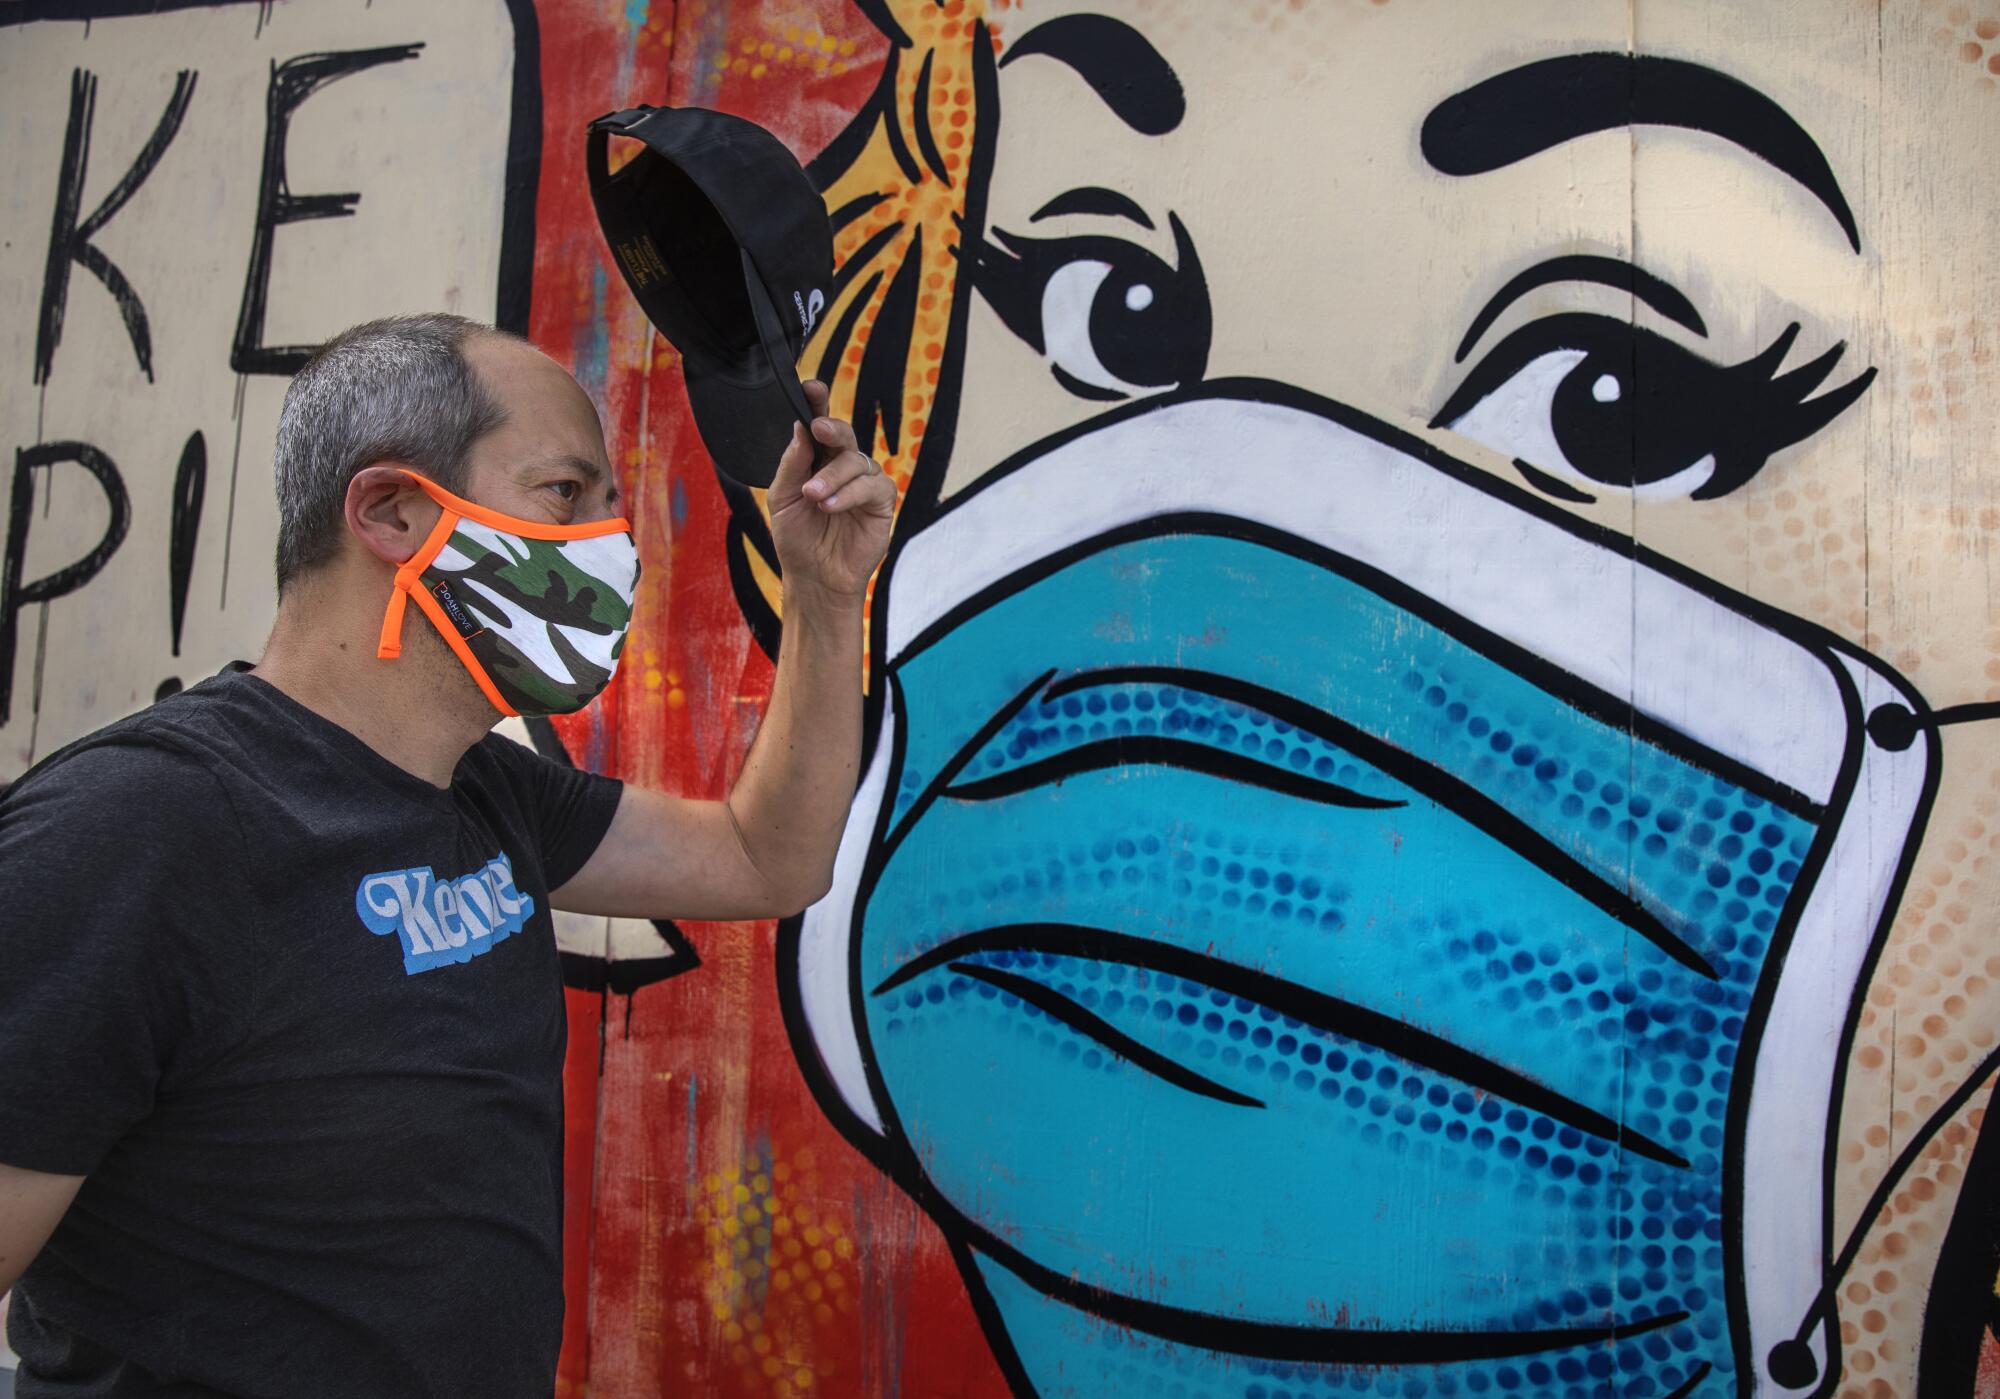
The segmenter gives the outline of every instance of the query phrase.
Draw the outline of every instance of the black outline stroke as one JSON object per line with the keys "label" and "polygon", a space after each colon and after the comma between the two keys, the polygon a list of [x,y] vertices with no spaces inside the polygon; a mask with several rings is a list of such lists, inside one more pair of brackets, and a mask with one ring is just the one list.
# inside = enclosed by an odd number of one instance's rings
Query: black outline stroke
{"label": "black outline stroke", "polygon": [[1581,1346],[1613,1343],[1677,1325],[1691,1316],[1683,1310],[1589,1327],[1511,1330],[1451,1329],[1341,1328],[1252,1321],[1151,1302],[1107,1290],[1039,1264],[1011,1244],[986,1231],[943,1202],[947,1217],[969,1232],[967,1246],[973,1254],[985,1254],[1018,1276],[1032,1290],[1124,1329],[1150,1334],[1180,1345],[1224,1354],[1306,1364],[1373,1367],[1442,1365],[1529,1356]]}
{"label": "black outline stroke", "polygon": [[94,20],[148,16],[196,8],[222,8],[232,4],[267,4],[269,0],[14,0],[0,7],[0,29],[35,22],[90,22]]}
{"label": "black outline stroke", "polygon": [[1003,68],[1023,57],[1042,55],[1067,65],[1090,86],[1120,120],[1139,134],[1158,137],[1176,129],[1185,117],[1187,95],[1177,74],[1153,44],[1138,30],[1120,20],[1093,12],[1059,16],[1038,24],[1010,44],[998,65]]}
{"label": "black outline stroke", "polygon": [[1685,1382],[1669,1394],[1665,1399],[1687,1399],[1706,1379],[1711,1372],[1713,1366],[1705,1361],[1693,1371]]}
{"label": "black outline stroke", "polygon": [[1579,254],[1553,257],[1520,272],[1501,287],[1478,312],[1454,354],[1454,362],[1462,362],[1479,339],[1506,308],[1528,292],[1539,287],[1566,282],[1592,282],[1623,291],[1650,306],[1667,319],[1705,338],[1707,326],[1692,303],[1675,286],[1621,258]]}
{"label": "black outline stroke", "polygon": [[1147,230],[1154,230],[1155,223],[1142,207],[1126,195],[1110,189],[1096,186],[1086,186],[1069,190],[1050,199],[1029,216],[1030,223],[1063,216],[1096,216],[1126,219]]}
{"label": "black outline stroke", "polygon": [[1691,1165],[1686,1157],[1541,1082],[1396,1017],[1250,967],[1146,937],[1081,925],[1043,923],[1008,925],[955,937],[911,959],[873,990],[882,996],[941,964],[963,974],[965,956],[1003,952],[1028,952],[1123,965],[1185,980],[1268,1007],[1310,1029],[1337,1036],[1509,1102],[1648,1159],[1681,1170]]}
{"label": "black outline stroke", "polygon": [[[2000,1101],[1989,1094],[1984,1122],[1967,1164],[1960,1192],[1926,1299],[1918,1375],[1918,1393],[1926,1395],[1973,1395],[1982,1349],[1988,1335],[2000,1331],[2000,1300],[1994,1296],[1994,1279],[2000,1271],[2000,1120],[1994,1117]],[[1856,1230],[1873,1221],[1864,1215]]]}
{"label": "black outline stroke", "polygon": [[1660,125],[1703,132],[1728,140],[1801,184],[1833,213],[1856,253],[1862,245],[1853,214],[1819,145],[1776,101],[1739,79],[1689,60],[1620,52],[1598,52],[1558,56],[1518,66],[1474,84],[1437,104],[1422,121],[1421,148],[1430,166],[1449,176],[1488,173],[1586,135],[1629,126]]}
{"label": "black outline stroke", "polygon": [[[539,24],[535,0],[502,0],[513,27],[514,48],[510,89],[509,124],[494,321],[495,326],[525,336],[529,330],[536,248],[536,214],[543,150],[543,105]],[[36,22],[73,22],[146,17],[193,9],[214,9],[268,3],[268,0],[16,0],[0,4],[0,30]]]}
{"label": "black outline stroke", "polygon": [[1144,1044],[1054,988],[1033,979],[983,964],[952,962],[948,970],[968,979],[986,984],[1016,998],[1076,1032],[1098,1042],[1115,1055],[1185,1091],[1236,1106],[1261,1109],[1268,1104],[1213,1081]]}

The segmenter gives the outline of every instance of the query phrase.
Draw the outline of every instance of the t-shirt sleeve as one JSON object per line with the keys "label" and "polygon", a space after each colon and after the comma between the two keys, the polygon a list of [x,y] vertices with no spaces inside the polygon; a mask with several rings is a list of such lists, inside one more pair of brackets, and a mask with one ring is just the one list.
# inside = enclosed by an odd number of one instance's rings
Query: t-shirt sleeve
{"label": "t-shirt sleeve", "polygon": [[546,887],[554,891],[575,876],[595,852],[609,828],[622,795],[623,782],[552,760],[531,749],[497,733],[482,741],[502,769],[539,841]]}
{"label": "t-shirt sleeve", "polygon": [[149,1113],[165,1079],[195,1060],[224,1023],[238,1023],[235,1007],[209,1003],[227,994],[216,982],[220,957],[204,944],[230,912],[221,906],[229,873],[241,867],[241,837],[232,809],[214,778],[190,755],[129,736],[64,754],[22,780],[0,802],[0,1003],[0,1163],[56,1174],[88,1175],[125,1133]]}

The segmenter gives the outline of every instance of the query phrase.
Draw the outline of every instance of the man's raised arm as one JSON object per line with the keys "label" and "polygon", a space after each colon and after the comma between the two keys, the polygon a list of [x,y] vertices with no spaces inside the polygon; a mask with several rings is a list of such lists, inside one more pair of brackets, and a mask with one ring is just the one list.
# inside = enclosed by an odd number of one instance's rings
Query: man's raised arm
{"label": "man's raised arm", "polygon": [[897,500],[893,482],[857,448],[851,426],[826,417],[827,391],[815,382],[805,387],[816,418],[813,433],[828,457],[816,472],[805,431],[797,428],[769,491],[770,524],[784,579],[784,625],[773,692],[758,733],[730,795],[723,801],[699,801],[627,787],[606,837],[582,870],[551,896],[558,906],[572,911],[637,917],[758,918],[795,914],[824,894],[858,775],[861,735],[862,622],[868,580],[886,550]]}

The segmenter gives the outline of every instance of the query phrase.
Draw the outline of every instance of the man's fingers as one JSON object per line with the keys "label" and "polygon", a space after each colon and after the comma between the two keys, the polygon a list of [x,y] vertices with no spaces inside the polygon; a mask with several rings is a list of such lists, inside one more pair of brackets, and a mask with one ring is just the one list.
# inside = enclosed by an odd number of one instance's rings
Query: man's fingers
{"label": "man's fingers", "polygon": [[792,426],[791,438],[781,456],[777,471],[769,488],[770,495],[778,502],[795,497],[806,483],[815,459],[815,453],[811,439],[802,425],[795,422]]}
{"label": "man's fingers", "polygon": [[812,426],[813,436],[833,454],[858,451],[857,440],[852,426],[847,422],[822,415],[817,417]]}
{"label": "man's fingers", "polygon": [[811,431],[815,439],[827,449],[826,455],[830,458],[842,453],[858,450],[855,434],[849,423],[830,417],[830,390],[823,382],[816,380],[804,381],[802,386],[814,419]]}
{"label": "man's fingers", "polygon": [[871,461],[857,452],[849,451],[840,454],[824,466],[804,487],[804,494],[823,503],[828,502],[850,483],[877,474],[878,470]]}
{"label": "man's fingers", "polygon": [[817,380],[807,380],[802,385],[811,414],[816,418],[829,415],[830,391],[826,384]]}
{"label": "man's fingers", "polygon": [[893,517],[897,494],[893,481],[884,473],[861,474],[831,494],[819,499],[820,510],[829,514],[859,511]]}

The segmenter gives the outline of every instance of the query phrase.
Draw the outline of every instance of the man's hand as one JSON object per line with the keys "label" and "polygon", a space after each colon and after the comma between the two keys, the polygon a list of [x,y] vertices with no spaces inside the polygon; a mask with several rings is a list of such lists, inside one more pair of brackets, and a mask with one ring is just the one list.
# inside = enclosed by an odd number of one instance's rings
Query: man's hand
{"label": "man's hand", "polygon": [[[807,400],[815,415],[811,437],[797,424],[767,496],[773,537],[786,595],[833,601],[859,599],[888,546],[898,496],[893,483],[874,462],[858,450],[852,426],[826,416],[829,399],[827,387],[816,381],[805,384]],[[813,439],[827,448],[828,460],[814,473]]]}

